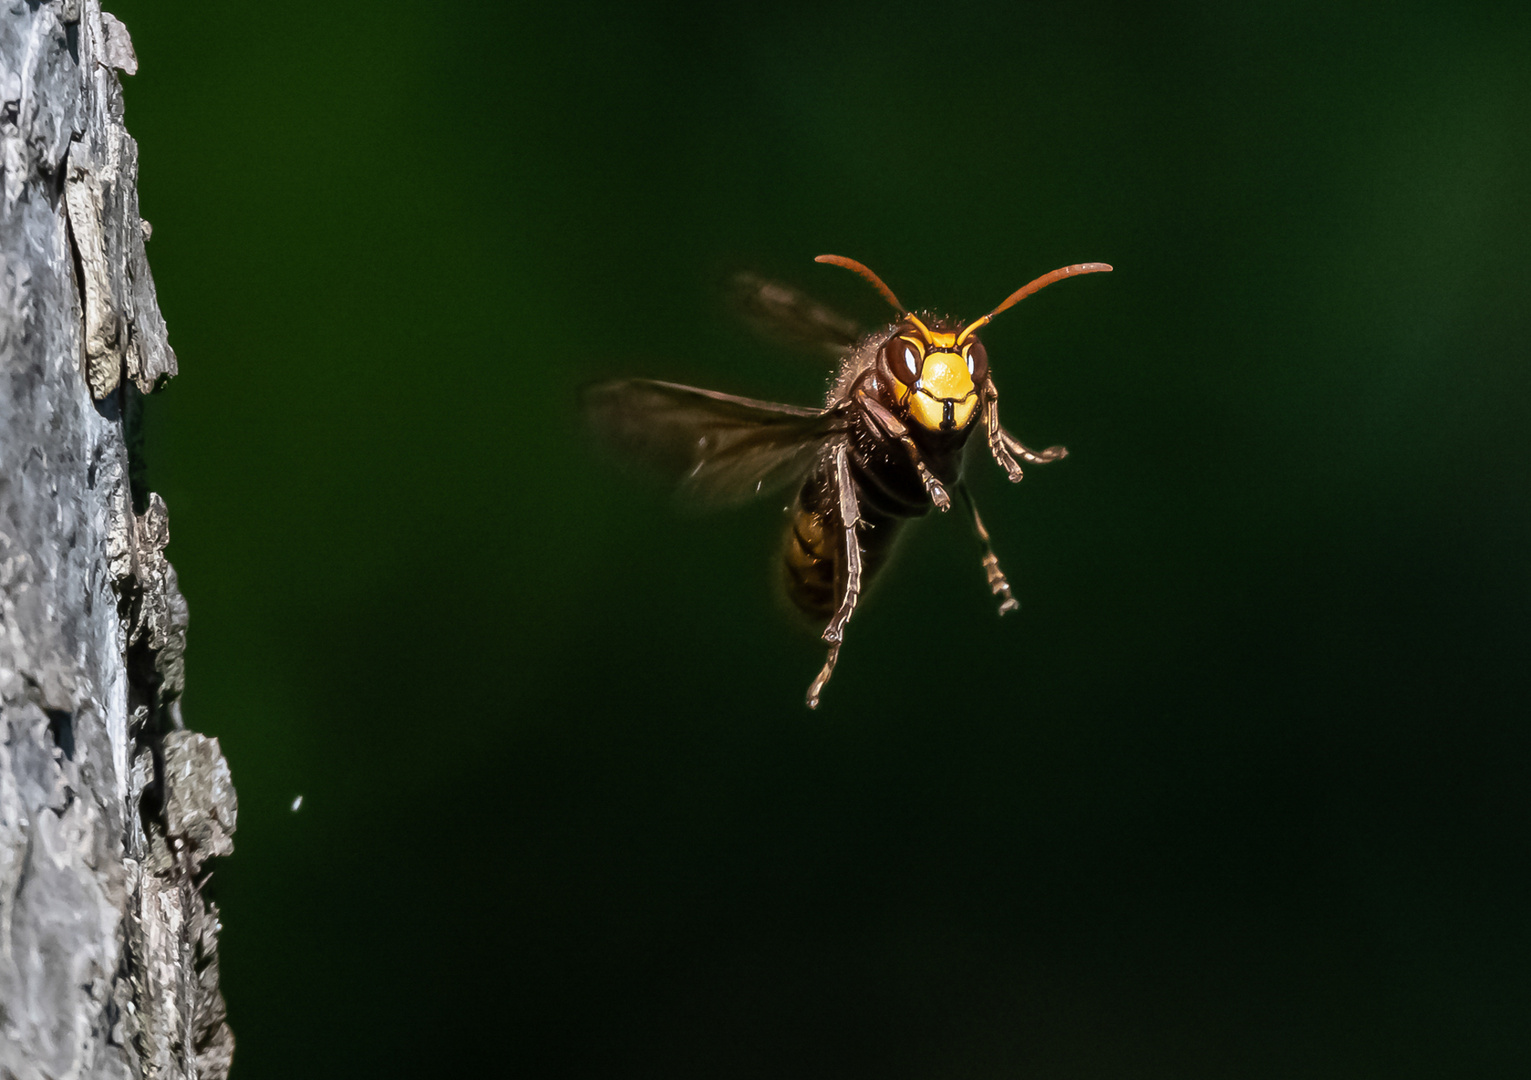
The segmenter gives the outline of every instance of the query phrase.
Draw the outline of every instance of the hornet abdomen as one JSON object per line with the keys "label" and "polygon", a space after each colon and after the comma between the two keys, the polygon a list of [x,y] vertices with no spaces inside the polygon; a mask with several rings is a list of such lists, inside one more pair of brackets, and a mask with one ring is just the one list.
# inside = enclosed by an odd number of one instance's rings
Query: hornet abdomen
{"label": "hornet abdomen", "polygon": [[[832,479],[822,470],[816,470],[802,486],[793,507],[785,536],[782,558],[786,595],[796,608],[814,622],[828,622],[840,601],[837,582],[844,582],[840,569],[845,558],[844,541]],[[862,553],[862,580],[864,589],[882,566],[903,521],[898,518],[888,518],[878,514],[873,528],[861,527],[857,533]]]}

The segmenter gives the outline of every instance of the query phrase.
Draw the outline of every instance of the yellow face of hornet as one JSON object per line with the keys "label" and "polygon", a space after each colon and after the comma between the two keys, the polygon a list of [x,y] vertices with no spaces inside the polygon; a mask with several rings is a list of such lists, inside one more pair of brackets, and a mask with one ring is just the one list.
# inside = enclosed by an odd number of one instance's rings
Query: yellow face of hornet
{"label": "yellow face of hornet", "polygon": [[882,351],[886,366],[898,386],[898,398],[918,425],[932,432],[963,431],[975,416],[979,398],[978,389],[988,373],[985,348],[972,332],[975,325],[957,333],[933,330],[913,314],[905,316]]}

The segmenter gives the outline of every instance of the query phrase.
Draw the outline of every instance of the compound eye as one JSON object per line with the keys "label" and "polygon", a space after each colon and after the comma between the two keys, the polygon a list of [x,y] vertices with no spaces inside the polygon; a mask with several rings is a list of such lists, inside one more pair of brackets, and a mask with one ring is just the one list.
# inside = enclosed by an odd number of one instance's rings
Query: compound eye
{"label": "compound eye", "polygon": [[970,376],[975,384],[980,383],[986,376],[988,369],[988,361],[986,347],[976,338],[972,338],[965,349]]}
{"label": "compound eye", "polygon": [[905,338],[895,336],[888,341],[883,348],[884,359],[889,369],[897,380],[906,386],[913,387],[919,379],[921,362],[919,354],[915,346]]}

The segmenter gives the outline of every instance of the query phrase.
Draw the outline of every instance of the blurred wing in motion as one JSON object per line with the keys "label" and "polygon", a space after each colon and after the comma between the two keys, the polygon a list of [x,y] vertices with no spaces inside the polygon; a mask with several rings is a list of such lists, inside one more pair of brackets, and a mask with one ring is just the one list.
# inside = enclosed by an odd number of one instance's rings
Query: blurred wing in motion
{"label": "blurred wing in motion", "polygon": [[858,324],[812,299],[798,289],[751,273],[741,272],[732,277],[730,291],[734,305],[752,327],[765,336],[800,348],[825,350],[830,356],[839,357],[863,335]]}
{"label": "blurred wing in motion", "polygon": [[634,458],[676,481],[680,498],[704,506],[729,506],[777,489],[807,474],[826,442],[844,429],[839,417],[824,411],[758,401],[671,383],[640,379],[621,379],[596,384],[583,391],[584,412],[593,429],[622,456]]}

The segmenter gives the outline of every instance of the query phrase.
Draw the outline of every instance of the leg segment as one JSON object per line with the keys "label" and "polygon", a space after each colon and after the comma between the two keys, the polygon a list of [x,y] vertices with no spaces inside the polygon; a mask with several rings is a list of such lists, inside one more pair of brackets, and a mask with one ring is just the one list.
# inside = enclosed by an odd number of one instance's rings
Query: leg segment
{"label": "leg segment", "polygon": [[844,626],[852,615],[861,590],[862,568],[861,551],[856,529],[859,524],[859,505],[849,466],[847,447],[842,443],[836,450],[834,456],[834,471],[838,516],[842,525],[844,550],[843,590],[837,610],[822,635],[826,642],[837,645],[842,639]]}
{"label": "leg segment", "polygon": [[890,437],[898,439],[905,447],[909,454],[924,488],[938,510],[945,512],[950,508],[950,498],[943,485],[931,473],[923,461],[917,446],[909,435],[908,428],[890,411],[873,397],[858,389],[855,394],[855,401],[867,414],[875,425]]}
{"label": "leg segment", "polygon": [[819,703],[820,696],[832,673],[836,664],[841,644],[836,643],[830,647],[827,659],[821,671],[810,686],[807,695],[807,704],[810,709],[816,709]]}
{"label": "leg segment", "polygon": [[844,560],[837,575],[840,597],[838,607],[821,636],[830,646],[825,664],[809,688],[807,702],[809,708],[817,708],[823,690],[834,670],[842,643],[844,627],[853,613],[861,590],[862,572],[862,553],[856,531],[860,522],[858,498],[850,470],[847,446],[843,442],[835,449],[833,461],[836,511],[843,530]]}
{"label": "leg segment", "polygon": [[1005,429],[1000,428],[1001,439],[1012,454],[1031,464],[1040,464],[1064,458],[1069,454],[1064,446],[1051,446],[1042,451],[1032,451]]}
{"label": "leg segment", "polygon": [[1068,452],[1063,446],[1054,446],[1038,452],[1029,449],[1000,425],[997,408],[998,392],[991,381],[986,384],[984,392],[984,413],[989,448],[996,461],[1007,473],[1011,482],[1019,482],[1024,476],[1016,457],[1030,464],[1040,464],[1066,457]]}
{"label": "leg segment", "polygon": [[990,451],[995,460],[1006,471],[1010,482],[1020,482],[1023,478],[1023,471],[1012,455],[1002,436],[1002,430],[999,423],[997,408],[998,394],[991,381],[987,383],[984,394],[984,407],[987,439]]}
{"label": "leg segment", "polygon": [[991,545],[990,536],[982,521],[974,501],[965,483],[960,483],[958,490],[964,502],[972,514],[975,530],[984,552],[982,563],[991,593],[1000,600],[999,615],[1019,609],[1019,603],[1013,598],[1008,580],[999,566]]}

